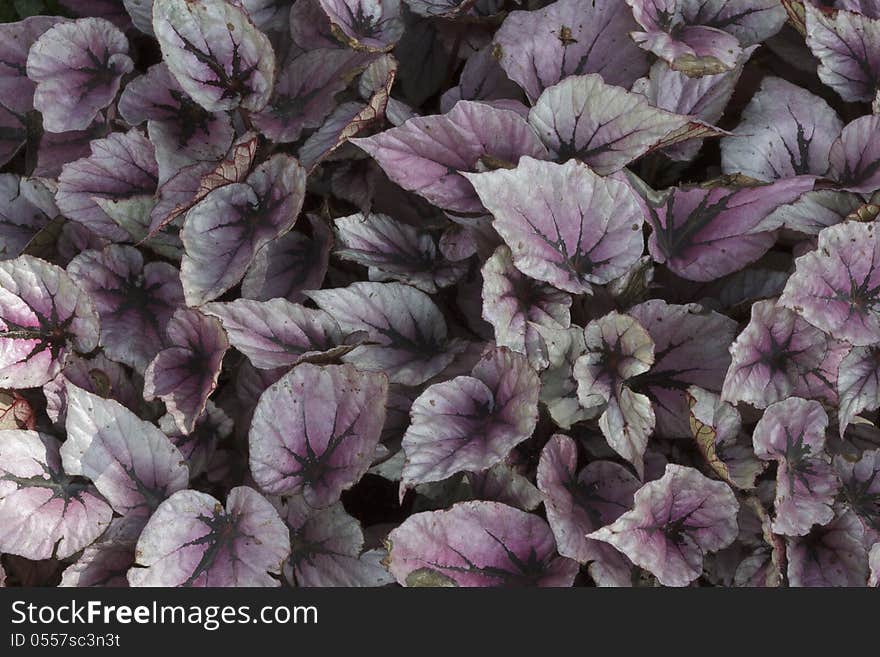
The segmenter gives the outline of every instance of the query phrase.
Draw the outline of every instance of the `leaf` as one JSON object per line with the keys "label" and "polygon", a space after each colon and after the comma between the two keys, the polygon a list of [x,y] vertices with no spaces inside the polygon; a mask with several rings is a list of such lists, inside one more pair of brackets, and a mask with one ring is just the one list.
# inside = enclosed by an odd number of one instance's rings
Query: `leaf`
{"label": "leaf", "polygon": [[872,193],[880,187],[880,162],[880,139],[875,138],[880,125],[880,117],[872,115],[858,118],[847,125],[832,146],[829,154],[830,162],[830,175],[838,181],[843,189],[850,192]]}
{"label": "leaf", "polygon": [[285,495],[302,494],[309,506],[322,507],[335,503],[343,491],[357,483],[368,469],[384,422],[388,382],[383,374],[361,372],[349,365],[316,366],[306,363],[296,367],[266,390],[260,397],[249,431],[250,469],[256,483],[267,493]]}
{"label": "leaf", "polygon": [[119,90],[121,78],[133,70],[135,64],[128,55],[129,45],[123,33],[108,21],[100,18],[84,18],[75,21],[58,23],[41,35],[31,47],[27,59],[27,75],[37,85],[34,94],[34,108],[42,113],[43,128],[49,132],[59,133],[88,128],[101,110],[111,104]]}
{"label": "leaf", "polygon": [[837,386],[840,401],[838,410],[839,434],[843,436],[848,425],[863,411],[873,411],[880,407],[880,351],[873,347],[853,347],[840,363]]}
{"label": "leaf", "polygon": [[96,198],[118,201],[134,197],[151,196],[155,193],[158,182],[158,169],[153,145],[135,128],[126,133],[111,133],[106,139],[95,139],[89,143],[91,155],[65,163],[58,178],[57,204],[64,216],[85,226],[101,237],[117,242],[130,240],[129,234],[116,223],[96,202]]}
{"label": "leaf", "polygon": [[337,249],[333,252],[337,257],[368,267],[370,280],[397,280],[414,286],[429,294],[436,293],[438,288],[447,287],[456,282],[463,272],[463,267],[447,263],[439,253],[432,237],[412,226],[401,222],[383,214],[358,214],[334,219]]}
{"label": "leaf", "polygon": [[317,0],[330,20],[332,33],[341,41],[353,49],[371,52],[379,52],[391,50],[402,35],[405,28],[400,16],[400,0]]}
{"label": "leaf", "polygon": [[689,435],[687,391],[688,385],[697,385],[707,390],[720,392],[730,360],[728,349],[733,341],[737,327],[734,321],[724,315],[705,309],[697,304],[675,305],[658,299],[647,301],[631,308],[628,312],[648,333],[654,343],[655,359],[649,372],[635,377],[630,383],[634,389],[644,393],[651,401],[656,416],[658,433],[667,437],[684,437]]}
{"label": "leaf", "polygon": [[538,327],[542,326],[552,329],[567,329],[570,324],[571,297],[548,285],[534,281],[523,275],[515,268],[510,249],[504,245],[498,247],[482,268],[483,286],[482,290],[483,308],[482,317],[493,326],[496,344],[526,355],[534,369],[538,371],[545,369],[550,363],[547,353],[547,349]]}
{"label": "leaf", "polygon": [[95,541],[109,525],[112,515],[111,509],[93,486],[62,472],[58,439],[38,431],[12,430],[0,430],[0,520],[4,529],[0,536],[0,551],[36,560],[54,558],[64,559],[71,556]]}
{"label": "leaf", "polygon": [[481,212],[483,208],[465,174],[483,170],[486,163],[501,162],[515,165],[521,156],[546,157],[546,150],[524,119],[516,113],[473,101],[460,101],[448,114],[412,118],[403,125],[367,138],[350,140],[375,159],[392,181],[409,191],[413,191],[440,208],[459,213]]}
{"label": "leaf", "polygon": [[719,477],[736,488],[750,490],[756,488],[756,478],[762,473],[766,466],[757,459],[750,444],[742,444],[742,419],[737,409],[725,402],[716,394],[692,385],[687,392],[689,407],[689,421],[692,435],[701,453],[709,465]]}
{"label": "leaf", "polygon": [[574,294],[591,293],[593,284],[606,284],[619,277],[640,258],[645,248],[641,231],[643,214],[631,189],[623,182],[598,176],[585,165],[572,161],[562,165],[525,157],[515,169],[467,175],[482,202],[493,215],[493,226],[511,249],[515,267],[528,276]]}
{"label": "leaf", "polygon": [[233,109],[237,107],[252,111],[260,111],[266,105],[271,94],[275,75],[275,62],[274,51],[268,38],[256,28],[244,10],[225,0],[210,2],[203,0],[155,0],[153,10],[153,28],[162,51],[163,58],[169,70],[186,93],[196,102],[209,112]]}
{"label": "leaf", "polygon": [[336,106],[336,96],[346,88],[350,80],[364,64],[365,56],[346,49],[332,48],[320,48],[315,50],[310,50],[294,58],[279,71],[272,96],[265,108],[251,118],[254,124],[267,138],[283,143],[296,141],[305,129],[318,128]]}
{"label": "leaf", "polygon": [[841,483],[841,497],[844,502],[859,518],[866,528],[872,532],[880,531],[880,475],[880,450],[865,450],[857,461],[851,461],[842,456],[834,456],[834,466]]}
{"label": "leaf", "polygon": [[542,451],[537,472],[537,483],[545,498],[547,518],[556,540],[560,554],[589,566],[591,576],[601,586],[630,586],[632,581],[632,564],[621,554],[606,544],[585,537],[588,534],[615,521],[633,507],[633,496],[640,486],[639,482],[626,468],[610,461],[594,461],[577,473],[577,446],[571,438],[558,434],[551,438]]}
{"label": "leaf", "polygon": [[61,268],[29,255],[23,255],[11,260],[0,261],[0,381],[0,388],[27,388],[41,386],[54,378],[62,369],[71,351],[87,353],[98,347],[99,318],[91,299]]}
{"label": "leaf", "polygon": [[722,386],[722,399],[733,403],[746,402],[759,409],[792,396],[811,396],[817,380],[833,391],[837,369],[833,367],[833,373],[827,371],[826,362],[837,350],[837,345],[826,334],[810,325],[793,312],[771,301],[759,301],[752,306],[750,322],[729,348],[732,360]]}
{"label": "leaf", "polygon": [[51,381],[43,386],[43,394],[46,399],[46,414],[53,423],[63,425],[66,417],[67,397],[67,381],[78,387],[105,398],[114,399],[131,410],[138,411],[142,401],[141,391],[127,369],[118,363],[109,359],[100,352],[88,359],[73,354],[68,360],[62,372]]}
{"label": "leaf", "polygon": [[150,519],[137,541],[136,564],[128,572],[128,582],[135,587],[177,586],[188,587],[278,587],[280,583],[273,575],[280,575],[282,563],[290,554],[290,541],[287,529],[270,503],[252,488],[240,485],[229,492],[225,507],[211,495],[191,490],[179,491],[163,502]]}
{"label": "leaf", "polygon": [[143,420],[114,400],[101,398],[68,382],[67,387],[67,415],[65,424],[67,439],[61,447],[61,456],[66,473],[90,478],[118,515],[147,519],[168,496],[187,487],[189,476],[188,469],[181,453],[161,431],[152,424]]}
{"label": "leaf", "polygon": [[196,422],[205,410],[208,398],[216,388],[223,358],[229,346],[229,341],[219,321],[192,309],[177,309],[165,328],[169,346],[158,353],[147,367],[144,376],[144,399],[161,399],[183,434],[189,434],[194,430]]}
{"label": "leaf", "polygon": [[644,53],[630,40],[629,33],[636,25],[628,8],[617,0],[598,0],[594,3],[585,3],[580,0],[559,0],[538,11],[514,11],[509,14],[495,36],[496,57],[509,77],[523,88],[531,100],[536,100],[544,90],[568,76],[590,73],[601,74],[606,83],[627,88],[648,70],[648,61]]}
{"label": "leaf", "polygon": [[23,178],[15,174],[0,174],[0,259],[7,259],[19,256],[34,237],[43,228],[58,214],[52,194],[36,180]]}
{"label": "leaf", "polygon": [[669,463],[662,478],[645,484],[634,495],[634,509],[624,514],[613,523],[590,534],[588,538],[606,542],[621,551],[637,565],[651,571],[663,586],[686,586],[702,574],[704,554],[725,548],[733,542],[737,535],[737,513],[739,505],[733,493],[725,483],[711,480],[692,468]]}
{"label": "leaf", "polygon": [[655,417],[650,400],[643,394],[635,392],[628,387],[629,380],[648,371],[655,360],[654,343],[645,329],[632,317],[612,311],[601,318],[590,322],[584,330],[585,353],[576,360],[572,374],[578,383],[578,400],[583,408],[599,406],[604,409],[599,420],[599,426],[610,447],[634,466],[640,477],[644,474],[644,456],[648,439],[655,427]]}
{"label": "leaf", "polygon": [[812,177],[803,176],[779,181],[772,184],[737,188],[724,186],[675,187],[659,205],[650,204],[649,218],[653,231],[648,241],[649,252],[656,262],[665,264],[676,274],[688,280],[703,282],[718,279],[756,261],[770,249],[776,240],[773,231],[778,227],[765,220],[777,207],[795,200],[802,194],[812,189],[814,182]]}
{"label": "leaf", "polygon": [[369,340],[343,357],[343,361],[351,363],[365,371],[387,372],[390,382],[413,386],[422,384],[445,369],[464,345],[449,341],[445,318],[429,296],[415,288],[399,283],[354,282],[347,287],[313,291],[306,293],[320,308],[330,314],[346,333],[365,331]]}
{"label": "leaf", "polygon": [[587,351],[583,328],[576,326],[561,330],[536,325],[535,328],[539,334],[546,348],[549,366],[540,375],[541,380],[540,401],[544,403],[554,423],[561,428],[568,429],[575,423],[591,418],[599,414],[601,408],[585,409],[579,403],[577,393],[578,383],[573,374],[574,365],[578,358]]}
{"label": "leaf", "polygon": [[726,174],[739,173],[760,180],[769,181],[809,174],[824,176],[829,170],[829,151],[843,128],[843,124],[835,112],[825,101],[809,92],[780,78],[765,77],[758,93],[753,96],[732,136],[721,139],[722,169]]}
{"label": "leaf", "polygon": [[846,101],[872,101],[880,78],[880,54],[877,50],[880,22],[849,11],[839,11],[830,17],[810,3],[805,3],[806,43],[819,62],[818,74],[821,80],[835,91]]}
{"label": "leaf", "polygon": [[486,351],[469,376],[460,376],[428,387],[413,403],[410,413],[412,421],[403,438],[402,444],[406,457],[403,469],[402,488],[409,488],[416,484],[443,480],[459,471],[480,472],[504,460],[513,448],[531,436],[537,424],[538,378],[524,357],[503,347],[498,347]]}
{"label": "leaf", "polygon": [[880,253],[880,239],[874,232],[874,225],[849,221],[823,229],[819,235],[818,248],[796,259],[796,270],[789,279],[779,303],[793,310],[815,327],[856,346],[868,346],[880,340],[880,271],[874,268],[875,254]]}
{"label": "leaf", "polygon": [[[688,115],[705,123],[714,124],[721,118],[739,80],[744,66],[757,46],[746,49],[733,70],[711,75],[694,78],[673,69],[661,60],[653,64],[647,78],[641,78],[633,84],[632,91],[644,95],[652,106],[681,115]],[[703,142],[697,139],[663,147],[662,152],[677,161],[690,161],[696,156]]]}
{"label": "leaf", "polygon": [[649,152],[692,139],[725,135],[725,132],[687,116],[652,107],[642,95],[630,92],[604,82],[602,76],[594,75],[571,76],[544,91],[529,112],[529,122],[555,159],[563,162],[573,157],[587,164],[597,173],[605,175],[615,172]]}
{"label": "leaf", "polygon": [[832,505],[839,486],[829,457],[824,450],[828,418],[820,403],[795,397],[791,397],[783,401],[770,405],[754,429],[753,440],[757,456],[763,460],[778,461],[776,497],[774,503],[776,515],[773,524],[773,532],[792,536],[802,536],[808,534],[813,524],[826,525],[835,517]]}
{"label": "leaf", "polygon": [[323,220],[315,215],[306,215],[312,232],[311,238],[298,231],[292,230],[276,238],[257,251],[253,261],[242,281],[242,297],[263,301],[275,298],[284,298],[296,303],[305,300],[304,290],[320,289],[327,271],[333,239],[329,228]]}
{"label": "leaf", "polygon": [[364,535],[359,522],[347,513],[340,502],[323,509],[311,509],[300,495],[284,499],[280,512],[290,528],[292,540],[292,549],[289,559],[284,562],[283,573],[288,582],[303,587],[374,587],[390,583],[394,580],[379,563],[378,555],[384,551],[364,551]]}
{"label": "leaf", "polygon": [[100,342],[108,356],[142,372],[159,351],[165,346],[165,328],[174,311],[183,304],[183,294],[177,269],[169,264],[161,262],[144,263],[143,255],[132,246],[110,245],[102,251],[86,250],[74,258],[68,266],[68,274],[91,295],[101,321]]}
{"label": "leaf", "polygon": [[84,549],[79,558],[64,570],[58,587],[128,587],[126,575],[134,560],[135,545],[143,522],[132,518],[116,518],[99,539]]}
{"label": "leaf", "polygon": [[328,357],[341,356],[355,347],[345,344],[345,336],[332,316],[321,310],[316,310],[292,303],[284,299],[276,298],[264,302],[241,299],[225,303],[212,302],[202,307],[203,312],[219,319],[233,346],[244,354],[254,366],[263,369],[290,367],[308,358],[321,355]]}
{"label": "leaf", "polygon": [[212,300],[238,283],[253,261],[258,250],[291,228],[298,217],[305,194],[305,171],[296,159],[284,154],[278,154],[256,167],[243,183],[231,183],[213,190],[187,212],[181,236],[185,251],[181,265],[181,278],[187,305],[196,306]]}
{"label": "leaf", "polygon": [[456,504],[449,510],[420,513],[409,516],[404,523],[390,533],[387,541],[389,548],[388,569],[400,584],[406,586],[464,586],[468,587],[523,586],[571,586],[577,571],[577,562],[556,555],[553,536],[546,522],[538,517],[500,503],[476,501]]}
{"label": "leaf", "polygon": [[830,587],[834,586],[859,587],[865,586],[868,574],[867,554],[863,528],[853,513],[845,512],[828,525],[814,528],[806,537],[786,537],[788,561],[788,579],[791,587]]}

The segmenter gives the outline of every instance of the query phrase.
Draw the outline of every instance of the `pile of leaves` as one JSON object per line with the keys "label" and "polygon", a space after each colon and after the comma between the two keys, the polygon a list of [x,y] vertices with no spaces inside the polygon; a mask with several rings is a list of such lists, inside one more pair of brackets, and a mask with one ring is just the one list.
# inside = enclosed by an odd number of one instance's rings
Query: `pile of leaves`
{"label": "pile of leaves", "polygon": [[880,229],[880,0],[258,0],[59,0],[11,3],[0,39],[0,585],[123,586],[866,586],[880,575]]}

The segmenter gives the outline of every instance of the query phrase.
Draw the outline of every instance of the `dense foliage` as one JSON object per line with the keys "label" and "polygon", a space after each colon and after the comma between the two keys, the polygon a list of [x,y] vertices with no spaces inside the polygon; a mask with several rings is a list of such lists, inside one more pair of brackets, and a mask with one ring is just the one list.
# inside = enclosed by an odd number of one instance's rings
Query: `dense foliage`
{"label": "dense foliage", "polygon": [[19,0],[2,4],[0,37],[0,585],[130,586],[854,586],[877,585],[880,565],[880,229],[880,0],[195,0]]}

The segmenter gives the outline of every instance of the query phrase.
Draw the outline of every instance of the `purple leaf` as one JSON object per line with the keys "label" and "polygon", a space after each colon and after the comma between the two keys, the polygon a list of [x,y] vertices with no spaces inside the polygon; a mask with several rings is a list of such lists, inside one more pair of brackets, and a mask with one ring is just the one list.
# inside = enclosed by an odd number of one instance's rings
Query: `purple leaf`
{"label": "purple leaf", "polygon": [[872,101],[880,78],[880,21],[847,11],[840,11],[828,16],[810,3],[805,3],[806,17],[806,43],[819,62],[818,74],[821,80],[835,91],[846,101]]}
{"label": "purple leaf", "polygon": [[14,23],[0,24],[0,167],[12,158],[27,139],[27,113],[33,109],[33,98],[36,85],[26,74],[26,63],[30,47],[44,32],[65,19],[52,16],[35,16]]}
{"label": "purple leaf", "polygon": [[264,301],[276,298],[284,298],[294,302],[300,302],[305,299],[304,291],[320,288],[327,271],[333,239],[329,228],[324,220],[317,215],[306,215],[311,229],[311,238],[294,229],[270,242],[258,251],[251,266],[242,280],[242,297]]}
{"label": "purple leaf", "polygon": [[541,374],[540,400],[546,407],[556,425],[564,429],[569,429],[573,424],[599,415],[600,407],[585,410],[579,403],[577,394],[578,382],[574,377],[573,370],[575,363],[587,350],[583,329],[578,326],[560,330],[536,325],[535,328],[540,335],[545,346],[549,365]]}
{"label": "purple leaf", "polygon": [[165,327],[175,309],[183,304],[183,295],[178,272],[172,265],[161,262],[144,263],[142,254],[131,246],[111,245],[102,251],[88,250],[75,257],[68,266],[69,275],[91,295],[101,319],[101,332],[100,341],[108,357],[126,364],[141,372],[165,345]]}
{"label": "purple leaf", "polygon": [[653,231],[648,243],[649,251],[656,262],[663,263],[678,275],[688,280],[704,282],[714,280],[736,271],[757,260],[771,248],[775,241],[774,230],[779,226],[767,223],[766,218],[779,206],[794,201],[802,194],[812,189],[814,182],[813,177],[803,176],[779,181],[772,184],[744,187],[710,186],[674,187],[660,204],[651,204],[649,218]]}
{"label": "purple leaf", "polygon": [[834,460],[835,469],[841,482],[841,496],[845,503],[861,520],[871,532],[880,532],[880,450],[866,450],[857,461],[852,461],[842,456],[836,456]]}
{"label": "purple leaf", "polygon": [[456,341],[448,341],[446,322],[441,312],[428,295],[412,287],[399,283],[356,282],[347,287],[308,292],[307,296],[336,320],[343,331],[350,333],[365,331],[369,341],[344,356],[343,361],[349,362],[366,371],[386,372],[390,382],[413,386],[420,385],[445,369],[464,345]]}
{"label": "purple leaf", "polygon": [[333,34],[352,49],[370,52],[380,52],[392,49],[403,33],[404,27],[400,11],[400,0],[317,0],[330,20]]}
{"label": "purple leaf", "polygon": [[330,314],[290,302],[284,299],[276,298],[264,302],[241,299],[225,303],[211,302],[202,307],[202,311],[219,319],[232,345],[246,356],[254,366],[262,369],[289,368],[305,359],[319,355],[338,356],[354,348],[345,344],[345,337],[339,326]]}
{"label": "purple leaf", "polygon": [[[671,68],[663,61],[656,62],[650,69],[649,77],[636,80],[631,91],[644,95],[652,106],[680,115],[686,115],[712,125],[721,118],[738,82],[746,61],[757,47],[747,48],[734,70],[714,75],[706,75],[699,78],[693,78]],[[694,158],[702,145],[702,140],[691,140],[665,147],[661,150],[674,160],[688,161]]]}
{"label": "purple leaf", "polygon": [[290,229],[298,217],[305,194],[305,171],[296,159],[284,154],[278,154],[256,167],[243,183],[232,183],[213,190],[187,212],[181,236],[185,251],[181,266],[181,279],[187,304],[193,306],[200,305],[215,298],[238,283],[249,267],[259,249]]}
{"label": "purple leaf", "polygon": [[415,14],[427,17],[454,18],[465,14],[476,4],[477,0],[403,0]]}
{"label": "purple leaf", "polygon": [[343,491],[357,483],[368,469],[384,423],[388,381],[384,374],[360,372],[350,365],[317,366],[306,363],[296,367],[261,394],[250,428],[250,467],[255,481],[265,492],[289,496],[301,492],[309,506],[322,507],[334,503]]}
{"label": "purple leaf", "polygon": [[757,459],[750,443],[746,444],[741,440],[742,428],[742,419],[737,409],[725,402],[716,394],[692,385],[687,392],[689,407],[689,421],[692,434],[703,457],[719,477],[736,488],[747,490],[754,489],[756,485],[756,478],[762,473],[766,466]]}
{"label": "purple leaf", "polygon": [[480,171],[500,161],[505,166],[516,165],[521,156],[546,157],[546,151],[533,131],[522,117],[512,111],[497,109],[480,102],[460,101],[448,114],[413,118],[400,127],[391,129],[369,138],[351,140],[375,158],[392,181],[407,190],[415,192],[440,208],[461,213],[482,212],[482,206],[470,183],[460,173]]}
{"label": "purple leaf", "polygon": [[646,330],[633,318],[614,311],[588,324],[584,331],[585,353],[575,361],[573,374],[578,383],[578,398],[583,408],[604,407],[598,424],[610,447],[633,465],[641,477],[644,472],[644,456],[648,439],[655,426],[655,416],[650,399],[628,387],[628,381],[649,371],[655,359],[654,343]]}
{"label": "purple leaf", "polygon": [[852,512],[844,512],[826,526],[816,527],[807,536],[786,538],[788,562],[788,580],[791,587],[865,587],[868,575],[868,564],[863,527]]}
{"label": "purple leaf", "polygon": [[880,407],[880,351],[874,347],[853,347],[840,363],[837,385],[839,400],[838,418],[839,422],[839,432],[842,437],[848,425],[863,411],[873,411]]}
{"label": "purple leaf", "polygon": [[569,295],[548,285],[534,281],[525,276],[515,268],[510,249],[502,244],[482,267],[483,286],[482,290],[483,308],[482,316],[494,329],[495,343],[528,356],[529,362],[538,371],[545,369],[550,364],[545,343],[538,326],[554,329],[567,329],[570,325],[570,309],[572,301]]}
{"label": "purple leaf", "polygon": [[267,106],[260,113],[253,115],[253,123],[262,133],[272,140],[283,143],[296,141],[304,129],[318,128],[336,106],[336,96],[346,88],[350,79],[364,63],[364,56],[346,49],[332,48],[323,48],[303,53],[285,65],[278,74],[273,94]]}
{"label": "purple leaf", "polygon": [[730,347],[732,361],[724,380],[721,398],[732,403],[746,402],[760,409],[794,395],[807,396],[815,389],[817,380],[833,391],[836,368],[833,373],[826,372],[826,363],[830,357],[834,358],[838,346],[826,334],[807,323],[791,310],[778,305],[773,301],[759,301],[752,306],[750,322]]}
{"label": "purple leaf", "polygon": [[466,61],[461,73],[458,85],[446,91],[441,98],[440,103],[441,111],[445,113],[452,109],[459,100],[471,100],[516,102],[511,99],[521,98],[521,92],[518,86],[508,78],[506,74],[493,54],[493,49],[490,45],[472,54]]}
{"label": "purple leaf", "polygon": [[770,405],[754,429],[753,439],[756,455],[763,460],[778,462],[776,499],[774,503],[776,515],[773,525],[773,532],[792,536],[806,535],[814,524],[825,525],[835,517],[832,505],[839,486],[830,458],[824,450],[828,418],[820,403],[795,397],[790,397],[783,401]]}
{"label": "purple leaf", "polygon": [[871,549],[869,555],[870,574],[869,578],[868,585],[875,588],[880,586],[880,542],[876,542]]}
{"label": "purple leaf", "polygon": [[663,586],[686,586],[701,575],[704,555],[709,552],[715,552],[730,545],[737,537],[737,513],[739,505],[733,493],[725,483],[711,480],[692,468],[669,463],[662,478],[645,484],[634,495],[634,508],[623,515],[612,524],[592,533],[587,537],[608,543],[622,552],[637,565],[651,571]]}
{"label": "purple leaf", "polygon": [[290,557],[284,564],[283,573],[288,582],[303,587],[370,587],[381,586],[394,581],[376,557],[383,551],[364,551],[364,535],[359,522],[347,513],[340,502],[323,509],[311,509],[300,495],[284,499],[281,513],[291,530],[292,550]]}
{"label": "purple leaf", "polygon": [[695,304],[673,305],[658,299],[648,301],[633,307],[628,312],[648,333],[654,343],[655,358],[650,372],[639,376],[632,383],[633,388],[642,391],[651,399],[657,422],[657,432],[666,437],[681,437],[689,435],[686,389],[691,384],[713,392],[720,392],[730,361],[728,349],[733,341],[737,326],[730,318]]}
{"label": "purple leaf", "polygon": [[877,138],[877,132],[880,128],[880,117],[873,115],[857,118],[847,125],[832,146],[829,154],[830,162],[830,175],[839,182],[844,190],[852,192],[870,193],[880,188],[880,138]]}
{"label": "purple leaf", "polygon": [[43,393],[46,398],[46,414],[53,423],[63,424],[66,417],[67,395],[67,381],[71,382],[78,387],[102,397],[114,399],[131,410],[138,411],[143,395],[126,368],[99,353],[88,359],[72,354],[61,373],[52,380],[43,386]]}
{"label": "purple leaf", "polygon": [[589,565],[590,574],[599,586],[630,586],[632,581],[632,564],[621,554],[606,544],[585,537],[588,534],[615,521],[633,507],[633,496],[640,486],[638,480],[624,467],[610,461],[594,461],[577,473],[577,450],[575,442],[569,437],[558,434],[551,438],[542,451],[537,472],[537,484],[544,495],[548,521],[555,537],[561,555]]}
{"label": "purple leaf", "polygon": [[290,32],[294,43],[304,50],[309,51],[324,48],[338,48],[339,44],[332,34],[328,17],[321,7],[317,0],[297,0],[290,9]]}
{"label": "purple leaf", "polygon": [[509,14],[495,36],[495,46],[500,56],[499,62],[510,78],[521,86],[532,100],[537,99],[544,90],[570,75],[593,73],[601,74],[606,83],[627,88],[648,70],[648,61],[644,53],[634,45],[628,34],[636,25],[628,8],[618,0],[598,0],[594,3],[585,3],[580,0],[559,0],[538,11],[514,11]]}
{"label": "purple leaf", "polygon": [[835,112],[825,101],[809,92],[780,78],[766,76],[758,93],[754,95],[742,115],[742,119],[731,137],[722,138],[722,169],[726,174],[739,173],[759,180],[770,181],[807,174],[825,176],[829,167],[829,151],[843,128],[843,124]]}
{"label": "purple leaf", "polygon": [[641,230],[643,215],[634,193],[625,183],[596,175],[587,165],[572,160],[562,165],[525,157],[514,170],[502,169],[485,173],[467,175],[482,202],[494,216],[493,225],[511,249],[515,266],[527,276],[575,294],[591,293],[593,284],[603,285],[619,277],[643,254],[644,244]]}
{"label": "purple leaf", "polygon": [[189,477],[188,469],[180,452],[156,426],[139,418],[132,412],[114,400],[102,398],[68,383],[67,388],[68,405],[66,423],[67,439],[61,447],[61,455],[66,473],[90,478],[118,514],[125,516],[147,518],[165,498],[187,486]]}
{"label": "purple leaf", "polygon": [[280,574],[282,563],[290,553],[290,540],[287,528],[272,505],[258,493],[249,487],[239,486],[228,493],[225,510],[220,502],[208,494],[191,490],[179,491],[163,502],[152,516],[138,539],[135,566],[128,571],[128,581],[132,587],[276,587],[281,585],[276,576]]}
{"label": "purple leaf", "polygon": [[777,33],[785,21],[785,12],[778,2],[771,0],[738,0],[735,5],[725,2],[696,2],[688,0],[664,0],[658,3],[651,0],[625,0],[633,8],[633,16],[645,31],[632,33],[633,40],[643,48],[663,59],[673,68],[694,77],[710,74],[717,74],[733,69],[742,53],[741,47],[759,43]]}
{"label": "purple leaf", "polygon": [[166,325],[166,334],[170,346],[158,353],[146,369],[144,376],[144,396],[145,400],[161,399],[182,433],[189,434],[194,430],[196,422],[205,409],[209,397],[216,388],[223,358],[230,344],[219,320],[204,315],[195,310],[182,308],[176,311]]}
{"label": "purple leaf", "polygon": [[85,18],[70,22],[59,23],[45,32],[31,47],[27,59],[27,75],[36,85],[34,96],[34,107],[42,113],[44,130],[57,133],[88,128],[100,111],[113,101],[119,89],[121,78],[133,70],[135,64],[128,55],[129,45],[123,33],[108,21],[100,18]]}
{"label": "purple leaf", "polygon": [[814,236],[819,234],[823,228],[843,222],[849,214],[853,213],[863,204],[862,199],[857,195],[852,193],[827,189],[812,190],[805,193],[792,204],[782,205],[767,217],[767,223],[773,225],[779,225],[790,230]]}
{"label": "purple leaf", "polygon": [[874,225],[848,221],[825,229],[819,235],[818,248],[798,258],[795,271],[787,283],[779,304],[795,311],[809,323],[841,340],[845,340],[856,346],[869,346],[880,339],[880,268],[875,268],[876,254],[880,252],[880,237],[874,231]]}
{"label": "purple leaf", "polygon": [[4,528],[0,535],[0,551],[23,556],[29,559],[67,558],[89,545],[99,537],[110,523],[112,510],[92,486],[62,472],[58,439],[35,431],[5,430],[0,432],[0,522]]}
{"label": "purple leaf", "polygon": [[395,280],[410,284],[429,294],[435,294],[438,288],[447,287],[456,282],[463,273],[463,266],[447,263],[440,255],[432,237],[413,226],[403,223],[383,214],[372,214],[365,216],[360,213],[334,219],[336,242],[335,256],[368,267],[370,280],[380,281]]}
{"label": "purple leaf", "polygon": [[426,586],[504,587],[523,586],[543,586],[554,587],[571,586],[577,571],[577,563],[556,554],[553,535],[545,520],[501,503],[476,501],[456,504],[450,510],[420,513],[409,516],[405,522],[389,534],[387,542],[389,547],[388,568],[399,583],[407,587]]}
{"label": "purple leaf", "polygon": [[0,175],[0,259],[14,258],[21,254],[37,233],[59,214],[51,192],[36,180],[24,178],[8,173]]}
{"label": "purple leaf", "polygon": [[0,388],[21,388],[38,387],[52,380],[62,369],[71,350],[86,354],[98,346],[99,318],[91,299],[61,268],[29,255],[22,255],[17,258],[0,262],[0,380]]}
{"label": "purple leaf", "polygon": [[543,92],[529,113],[529,122],[555,159],[565,161],[573,157],[587,164],[599,174],[606,175],[619,170],[648,152],[692,139],[724,135],[724,132],[687,116],[652,107],[643,96],[605,83],[600,75],[570,76]]}
{"label": "purple leaf", "polygon": [[229,437],[232,432],[234,422],[226,413],[212,402],[208,401],[204,412],[196,421],[194,429],[188,434],[181,433],[175,420],[169,412],[158,420],[159,428],[165,433],[186,459],[189,469],[191,479],[205,473],[208,469],[215,454],[220,441]]}
{"label": "purple leaf", "polygon": [[150,124],[150,134],[159,151],[180,150],[190,154],[198,153],[205,159],[222,157],[233,140],[233,127],[229,116],[223,112],[209,113],[186,94],[170,73],[166,64],[161,63],[150,67],[147,72],[128,83],[120,96],[118,107],[120,115],[133,127],[146,121],[155,122]]}
{"label": "purple leaf", "polygon": [[143,195],[152,196],[156,190],[158,182],[158,169],[153,145],[135,128],[126,133],[113,133],[106,138],[90,141],[91,155],[65,164],[58,179],[58,189],[56,200],[59,208],[67,218],[83,224],[99,236],[112,241],[125,241],[131,238],[96,202],[96,198],[117,201]]}
{"label": "purple leaf", "polygon": [[410,413],[412,421],[403,438],[402,444],[406,455],[402,481],[405,489],[419,483],[440,481],[460,471],[480,472],[502,461],[514,447],[531,436],[536,426],[539,383],[537,376],[524,357],[503,347],[487,350],[469,376],[460,376],[428,387],[413,403]]}
{"label": "purple leaf", "polygon": [[135,545],[143,525],[141,518],[116,518],[109,526],[100,539],[84,549],[78,560],[64,570],[59,587],[128,587],[127,572],[134,562]]}
{"label": "purple leaf", "polygon": [[275,75],[274,51],[267,37],[257,29],[244,10],[225,0],[210,3],[206,0],[155,0],[153,11],[153,28],[161,47],[165,63],[184,91],[196,102],[210,112],[239,108],[258,112],[266,105],[271,94]]}

